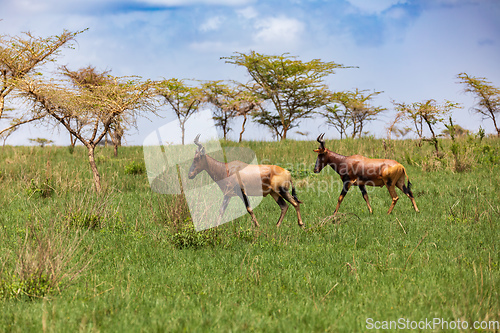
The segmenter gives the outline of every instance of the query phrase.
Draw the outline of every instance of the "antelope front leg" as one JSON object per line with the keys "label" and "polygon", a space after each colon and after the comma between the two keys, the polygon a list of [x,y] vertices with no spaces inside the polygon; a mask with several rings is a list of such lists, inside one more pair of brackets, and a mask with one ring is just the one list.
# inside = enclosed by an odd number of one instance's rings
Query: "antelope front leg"
{"label": "antelope front leg", "polygon": [[349,180],[345,181],[344,181],[342,190],[340,196],[339,196],[337,205],[333,215],[336,215],[337,211],[338,212],[340,205],[348,191],[351,186],[352,182]]}
{"label": "antelope front leg", "polygon": [[219,211],[219,215],[217,223],[217,225],[220,225],[220,223],[230,200],[232,198],[230,197],[225,195],[223,199],[223,201]]}

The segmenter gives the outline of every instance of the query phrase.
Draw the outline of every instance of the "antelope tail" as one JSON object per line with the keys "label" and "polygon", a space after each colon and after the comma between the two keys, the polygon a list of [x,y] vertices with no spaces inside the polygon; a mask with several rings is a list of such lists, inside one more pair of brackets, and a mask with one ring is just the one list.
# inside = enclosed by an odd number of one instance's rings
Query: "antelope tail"
{"label": "antelope tail", "polygon": [[293,198],[298,202],[296,203],[301,203],[303,202],[299,200],[296,195],[295,187],[292,185],[292,194]]}
{"label": "antelope tail", "polygon": [[[412,183],[411,183],[409,178],[406,172],[406,169],[402,169],[404,170],[404,174],[407,179],[407,184],[406,189],[408,190],[404,191],[405,193],[406,194],[411,193],[411,189]],[[404,185],[403,186],[405,189]]]}

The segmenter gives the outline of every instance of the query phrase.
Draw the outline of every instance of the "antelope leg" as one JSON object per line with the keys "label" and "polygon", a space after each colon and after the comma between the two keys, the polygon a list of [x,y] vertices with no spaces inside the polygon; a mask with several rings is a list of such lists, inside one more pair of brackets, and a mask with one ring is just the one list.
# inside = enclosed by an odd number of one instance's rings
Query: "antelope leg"
{"label": "antelope leg", "polygon": [[242,187],[238,186],[237,186],[235,190],[238,195],[243,201],[246,207],[247,211],[250,215],[256,227],[259,227],[259,225],[251,207],[249,203],[249,201],[244,189]]}
{"label": "antelope leg", "polygon": [[281,209],[281,214],[277,223],[277,227],[279,227],[281,224],[288,209],[288,206],[285,201],[280,195],[273,191],[270,193],[280,207]]}
{"label": "antelope leg", "polygon": [[370,205],[368,196],[365,185],[359,185],[359,188],[366,203],[368,207],[370,213],[373,213],[373,211]]}
{"label": "antelope leg", "polygon": [[220,220],[221,221],[226,209],[227,209],[228,204],[231,198],[231,197],[225,195],[223,199],[223,201],[219,211],[218,223],[216,224],[218,225],[220,224]]}
{"label": "antelope leg", "polygon": [[343,187],[340,195],[338,199],[338,202],[336,208],[334,212],[334,215],[338,212],[340,205],[348,191],[351,186],[351,181],[349,180],[344,180]]}
{"label": "antelope leg", "polygon": [[300,212],[300,206],[298,201],[297,203],[298,198],[297,201],[294,196],[289,193],[289,191],[283,188],[280,188],[280,194],[282,197],[293,205],[296,211],[298,220],[298,225],[303,228],[304,224],[302,221],[301,215]]}
{"label": "antelope leg", "polygon": [[394,185],[390,185],[386,184],[386,188],[387,187],[390,194],[392,198],[392,203],[389,209],[387,214],[391,214],[391,213],[399,198],[395,190],[395,186]]}

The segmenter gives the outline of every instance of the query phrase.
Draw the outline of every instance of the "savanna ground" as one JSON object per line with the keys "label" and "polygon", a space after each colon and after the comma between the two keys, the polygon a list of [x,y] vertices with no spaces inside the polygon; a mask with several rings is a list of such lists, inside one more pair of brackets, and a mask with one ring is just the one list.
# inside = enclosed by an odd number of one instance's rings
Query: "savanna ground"
{"label": "savanna ground", "polygon": [[[72,154],[67,147],[0,147],[0,331],[28,332],[53,331],[65,332],[84,331],[257,331],[306,332],[317,331],[344,332],[367,331],[367,321],[420,321],[438,318],[451,322],[500,321],[500,237],[500,140],[473,136],[456,141],[441,139],[441,156],[436,156],[431,145],[410,140],[385,142],[371,138],[326,142],[327,148],[346,155],[357,153],[371,157],[394,158],[406,166],[421,213],[416,213],[402,192],[392,215],[385,214],[392,200],[385,188],[368,188],[374,214],[370,215],[358,189],[353,187],[346,197],[336,218],[331,218],[341,187],[339,177],[329,168],[316,175],[312,173],[318,142],[250,142],[225,144],[252,148],[262,162],[281,165],[292,170],[306,228],[298,228],[294,210],[291,206],[281,228],[275,228],[280,209],[269,196],[254,210],[261,227],[255,230],[248,215],[214,229],[195,233],[183,196],[152,194],[144,168],[142,147],[122,147],[114,158],[111,148],[101,148],[96,155],[105,190],[102,195],[95,194],[84,148],[78,146]],[[427,331],[440,330],[441,325]]]}

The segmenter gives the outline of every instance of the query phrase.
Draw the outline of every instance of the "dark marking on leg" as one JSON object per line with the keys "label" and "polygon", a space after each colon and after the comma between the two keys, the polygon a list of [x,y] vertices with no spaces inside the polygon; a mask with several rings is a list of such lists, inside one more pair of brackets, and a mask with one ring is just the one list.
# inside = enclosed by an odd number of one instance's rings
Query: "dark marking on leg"
{"label": "dark marking on leg", "polygon": [[336,208],[334,212],[334,215],[338,212],[340,205],[348,191],[351,186],[351,181],[349,180],[345,181],[344,179],[344,181],[341,193],[338,199],[338,202]]}
{"label": "dark marking on leg", "polygon": [[364,199],[366,203],[370,213],[373,213],[373,211],[369,202],[368,196],[365,185],[359,185],[360,190]]}
{"label": "dark marking on leg", "polygon": [[299,200],[296,194],[295,187],[294,188],[292,184],[292,194],[293,198],[298,202],[296,203],[301,203],[303,202]]}
{"label": "dark marking on leg", "polygon": [[403,193],[407,195],[410,199],[414,209],[415,209],[416,212],[419,212],[418,208],[416,204],[415,199],[412,192],[410,188],[411,184],[408,180],[408,187],[403,184],[404,185],[400,186],[398,184],[399,189],[403,191]]}
{"label": "dark marking on leg", "polygon": [[271,195],[275,200],[280,207],[281,211],[281,213],[277,223],[277,227],[279,227],[281,224],[288,209],[288,205],[285,201],[280,195],[275,192],[270,192]]}
{"label": "dark marking on leg", "polygon": [[248,213],[250,214],[253,221],[256,227],[259,227],[259,225],[254,214],[249,202],[248,198],[244,190],[239,186],[235,186],[235,191],[238,195],[243,201],[246,207]]}
{"label": "dark marking on leg", "polygon": [[300,203],[302,203],[289,193],[289,192],[286,188],[280,187],[279,189],[279,193],[283,199],[287,201],[293,205],[296,210],[297,214],[298,221],[298,225],[302,227],[304,224],[301,217],[300,210]]}

